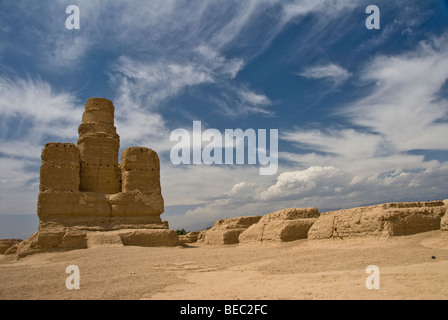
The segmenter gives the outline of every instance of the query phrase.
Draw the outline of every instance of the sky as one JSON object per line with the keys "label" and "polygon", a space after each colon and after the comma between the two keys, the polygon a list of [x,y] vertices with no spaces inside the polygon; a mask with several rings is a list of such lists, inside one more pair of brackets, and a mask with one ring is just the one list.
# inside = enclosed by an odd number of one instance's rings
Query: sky
{"label": "sky", "polygon": [[[174,229],[209,224],[220,218],[263,214],[289,207],[317,207],[320,212],[388,202],[448,199],[448,0],[353,1],[349,0],[150,0],[146,1],[92,0],[0,0],[0,216],[36,215],[41,150],[46,142],[76,142],[85,102],[92,96],[111,99],[115,106],[115,124],[121,140],[121,151],[130,146],[148,147],[158,152],[161,163],[161,183],[166,210],[162,217]],[[215,129],[224,134],[226,129],[278,130],[278,171],[271,175],[260,175],[258,164],[173,164],[169,152],[177,143],[169,140],[171,133],[180,127],[192,133],[194,121],[200,121],[203,130]],[[380,13],[380,29],[367,29],[368,5],[377,5]],[[68,29],[66,7],[76,5],[79,9],[79,29]]]}

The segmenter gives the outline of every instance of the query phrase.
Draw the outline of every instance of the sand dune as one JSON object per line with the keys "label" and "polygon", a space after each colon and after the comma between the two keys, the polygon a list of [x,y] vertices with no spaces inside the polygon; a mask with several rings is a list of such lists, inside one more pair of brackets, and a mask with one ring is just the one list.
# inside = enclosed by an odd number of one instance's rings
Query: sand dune
{"label": "sand dune", "polygon": [[[344,240],[299,240],[286,243],[270,244],[252,244],[211,247],[198,243],[183,246],[151,248],[145,247],[98,246],[87,249],[53,253],[41,253],[16,261],[10,256],[0,256],[0,299],[289,299],[448,299],[448,246],[441,242],[441,231],[432,231],[409,236],[394,237],[387,240],[364,239]],[[78,265],[80,273],[80,290],[68,290],[64,284],[68,275],[64,272],[68,265]],[[368,265],[377,265],[380,270],[380,290],[368,290],[364,284],[369,275],[364,271]]]}

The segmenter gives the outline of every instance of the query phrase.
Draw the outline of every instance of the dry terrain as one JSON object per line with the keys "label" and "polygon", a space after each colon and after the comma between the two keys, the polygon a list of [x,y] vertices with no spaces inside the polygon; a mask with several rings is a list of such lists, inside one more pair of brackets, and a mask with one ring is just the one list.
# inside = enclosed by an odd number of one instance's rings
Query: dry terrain
{"label": "dry terrain", "polygon": [[[0,256],[0,299],[289,299],[448,299],[448,246],[440,241],[442,231],[432,231],[409,236],[394,237],[387,240],[366,239],[309,241],[303,240],[274,244],[239,244],[224,246],[210,246],[198,243],[175,247],[102,246],[64,252],[40,253],[15,261],[12,256]],[[67,265],[78,265],[81,274],[79,290],[68,290],[65,286]],[[380,268],[380,290],[368,290],[364,284],[367,278],[366,269],[371,264]]]}

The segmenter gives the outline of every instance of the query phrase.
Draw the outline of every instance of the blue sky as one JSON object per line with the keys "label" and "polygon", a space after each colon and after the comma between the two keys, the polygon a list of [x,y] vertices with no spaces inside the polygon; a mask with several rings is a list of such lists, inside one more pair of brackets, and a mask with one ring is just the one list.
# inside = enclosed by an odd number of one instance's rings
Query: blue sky
{"label": "blue sky", "polygon": [[[440,0],[355,1],[321,0],[285,1],[273,0],[111,1],[1,0],[0,6],[0,215],[35,214],[39,180],[40,154],[45,142],[76,142],[84,104],[89,97],[104,97],[112,100],[116,108],[116,125],[123,149],[130,146],[146,146],[158,151],[161,161],[161,179],[166,211],[162,217],[175,228],[212,221],[225,217],[262,214],[286,207],[316,206],[321,211],[392,201],[419,201],[448,198],[448,2]],[[279,170],[275,176],[260,176],[256,165],[173,165],[170,161],[170,133],[177,128],[191,130],[193,121],[201,121],[204,129],[279,129]],[[365,28],[366,7],[373,4],[381,9],[381,27],[378,31]],[[80,30],[65,29],[67,5],[77,5],[80,9]]]}

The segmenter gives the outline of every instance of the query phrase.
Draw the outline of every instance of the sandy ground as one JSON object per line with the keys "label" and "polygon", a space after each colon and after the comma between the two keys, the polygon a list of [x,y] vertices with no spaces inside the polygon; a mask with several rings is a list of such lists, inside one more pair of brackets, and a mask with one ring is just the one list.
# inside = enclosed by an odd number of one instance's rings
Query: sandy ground
{"label": "sandy ground", "polygon": [[[276,244],[237,245],[217,247],[194,244],[185,247],[165,248],[121,247],[103,246],[80,250],[39,254],[16,261],[7,256],[0,256],[0,299],[195,299],[413,299],[448,299],[448,246],[440,243],[440,230],[386,240],[337,240],[312,242],[305,240]],[[64,284],[68,276],[65,272],[67,265],[78,265],[80,272],[80,290],[68,290]],[[365,283],[368,276],[365,268],[370,265],[377,265],[380,271],[380,290],[367,290]]]}

